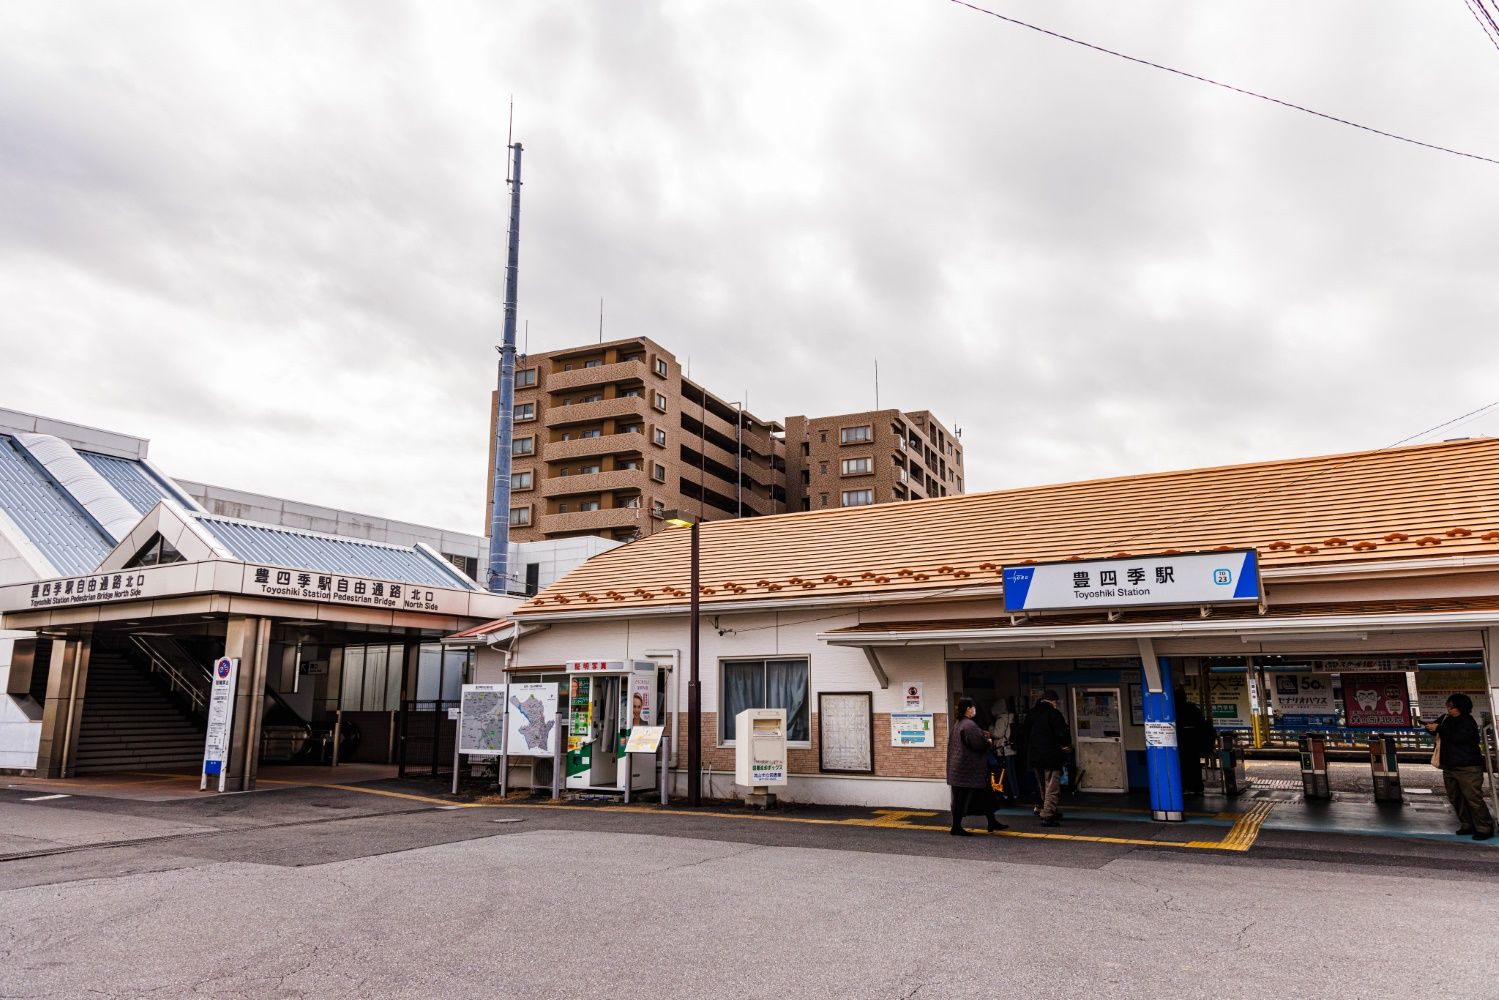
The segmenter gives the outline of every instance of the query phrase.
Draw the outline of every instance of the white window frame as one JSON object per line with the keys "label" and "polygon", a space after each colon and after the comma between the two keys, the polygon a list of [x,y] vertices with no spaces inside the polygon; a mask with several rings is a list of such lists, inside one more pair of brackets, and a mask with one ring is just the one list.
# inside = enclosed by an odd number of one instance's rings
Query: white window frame
{"label": "white window frame", "polygon": [[[848,490],[842,491],[841,498],[841,506],[846,507],[852,507],[873,505],[874,501],[873,489],[862,489],[860,490]],[[849,498],[852,496],[867,496],[869,500],[850,503]]]}
{"label": "white window frame", "polygon": [[[812,715],[812,682],[809,655],[789,655],[768,654],[760,656],[736,656],[719,659],[717,679],[717,702],[715,709],[717,717],[716,735],[718,747],[735,747],[738,739],[725,739],[725,728],[724,695],[727,687],[724,682],[725,668],[732,664],[759,663],[763,666],[767,661],[803,661],[806,665],[806,682],[805,709],[808,725],[808,739],[803,741],[787,739],[787,747],[791,749],[810,749],[812,745],[811,739]],[[788,729],[791,720],[788,716]]]}
{"label": "white window frame", "polygon": [[511,476],[512,481],[511,486],[511,491],[525,491],[534,489],[534,475],[532,471],[522,471],[518,472],[513,472]]}
{"label": "white window frame", "polygon": [[[530,526],[532,522],[532,507],[528,505],[521,507],[514,507],[510,508],[510,520],[509,522],[511,526]],[[517,515],[521,516],[517,520]]]}
{"label": "white window frame", "polygon": [[513,405],[513,422],[535,421],[536,417],[536,408],[534,402],[526,402],[524,403],[518,403]]}
{"label": "white window frame", "polygon": [[537,384],[537,376],[538,368],[532,368],[516,370],[516,375],[515,388],[524,388],[533,386]]}
{"label": "white window frame", "polygon": [[840,428],[840,445],[866,444],[873,441],[872,425],[865,424]]}
{"label": "white window frame", "polygon": [[873,458],[868,456],[863,457],[845,458],[841,460],[841,474],[847,476],[873,474]]}
{"label": "white window frame", "polygon": [[535,436],[530,436],[514,437],[512,440],[512,455],[531,455],[535,453]]}

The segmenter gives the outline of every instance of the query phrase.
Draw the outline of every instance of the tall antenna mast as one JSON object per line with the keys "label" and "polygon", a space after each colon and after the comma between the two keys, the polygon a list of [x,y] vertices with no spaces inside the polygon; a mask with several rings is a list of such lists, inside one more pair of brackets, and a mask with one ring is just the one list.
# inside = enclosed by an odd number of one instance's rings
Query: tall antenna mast
{"label": "tall antenna mast", "polygon": [[878,360],[876,356],[874,359],[874,378],[875,408],[878,412],[880,408],[879,395],[879,377]]}
{"label": "tall antenna mast", "polygon": [[513,134],[513,97],[506,143],[512,157],[508,179],[511,201],[505,287],[503,339],[500,349],[501,356],[494,451],[489,563],[487,589],[503,595],[507,590],[512,454],[513,415],[516,356],[516,332],[522,145],[511,141]]}

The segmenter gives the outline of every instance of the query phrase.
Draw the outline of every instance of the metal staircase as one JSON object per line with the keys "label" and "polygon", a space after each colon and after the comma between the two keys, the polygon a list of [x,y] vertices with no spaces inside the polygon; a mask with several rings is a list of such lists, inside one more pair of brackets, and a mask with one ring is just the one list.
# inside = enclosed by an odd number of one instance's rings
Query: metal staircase
{"label": "metal staircase", "polygon": [[[189,768],[201,763],[204,746],[204,720],[193,713],[193,707],[205,703],[200,687],[194,690],[181,667],[172,668],[176,676],[166,673],[164,663],[143,667],[123,648],[97,647],[91,652],[83,713],[80,724],[75,774],[109,771]],[[152,674],[158,675],[158,683],[153,683]]]}

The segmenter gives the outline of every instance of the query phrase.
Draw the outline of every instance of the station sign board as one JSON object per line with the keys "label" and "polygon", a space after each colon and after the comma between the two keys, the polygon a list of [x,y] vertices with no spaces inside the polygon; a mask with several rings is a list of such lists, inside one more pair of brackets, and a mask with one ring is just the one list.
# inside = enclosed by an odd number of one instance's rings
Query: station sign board
{"label": "station sign board", "polygon": [[206,789],[209,776],[218,776],[218,791],[223,792],[226,786],[227,764],[232,732],[234,703],[240,660],[236,658],[221,657],[215,661],[212,671],[212,685],[209,698],[204,757],[200,779],[200,789]]}
{"label": "station sign board", "polygon": [[1256,603],[1262,598],[1256,551],[1238,550],[1138,556],[1085,561],[1074,561],[1003,567],[1004,608],[1007,612],[1105,610],[1139,606],[1190,606]]}

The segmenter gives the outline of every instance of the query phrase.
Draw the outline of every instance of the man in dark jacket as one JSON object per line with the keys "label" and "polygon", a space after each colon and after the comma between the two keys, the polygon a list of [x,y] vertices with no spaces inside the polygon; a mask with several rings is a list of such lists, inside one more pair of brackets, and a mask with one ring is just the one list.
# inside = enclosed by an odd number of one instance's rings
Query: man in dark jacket
{"label": "man in dark jacket", "polygon": [[1066,719],[1057,707],[1059,699],[1056,690],[1046,689],[1026,720],[1026,747],[1028,764],[1035,774],[1042,801],[1040,815],[1043,826],[1054,827],[1060,825],[1057,806],[1060,792],[1061,774],[1073,742]]}
{"label": "man in dark jacket", "polygon": [[1494,821],[1484,798],[1483,785],[1484,770],[1478,725],[1472,715],[1472,702],[1470,696],[1456,692],[1446,702],[1447,714],[1437,722],[1427,724],[1427,728],[1436,733],[1439,743],[1437,764],[1443,774],[1445,789],[1459,821],[1458,835],[1470,834],[1475,841],[1489,840],[1494,834]]}
{"label": "man in dark jacket", "polygon": [[1211,724],[1200,707],[1188,699],[1186,692],[1181,686],[1174,689],[1178,737],[1177,746],[1183,794],[1193,796],[1204,794],[1203,757],[1212,752],[1215,734]]}

